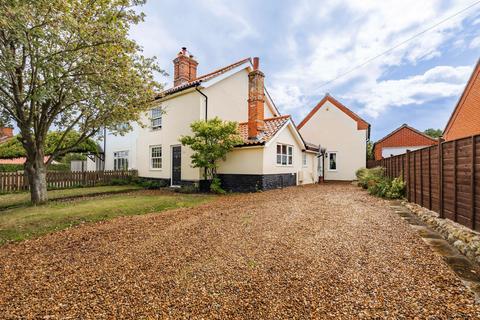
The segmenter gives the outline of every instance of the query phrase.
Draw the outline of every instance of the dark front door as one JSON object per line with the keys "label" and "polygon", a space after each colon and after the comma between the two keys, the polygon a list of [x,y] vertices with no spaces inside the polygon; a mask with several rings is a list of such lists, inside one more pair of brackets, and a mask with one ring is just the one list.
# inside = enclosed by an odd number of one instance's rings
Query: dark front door
{"label": "dark front door", "polygon": [[172,149],[172,178],[171,185],[180,185],[181,183],[181,146],[173,146]]}

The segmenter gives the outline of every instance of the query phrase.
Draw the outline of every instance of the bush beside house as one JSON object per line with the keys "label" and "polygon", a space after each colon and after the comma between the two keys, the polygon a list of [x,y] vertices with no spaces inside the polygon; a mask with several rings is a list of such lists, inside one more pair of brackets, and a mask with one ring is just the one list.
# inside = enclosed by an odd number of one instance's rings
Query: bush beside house
{"label": "bush beside house", "polygon": [[405,184],[401,177],[391,179],[385,176],[384,172],[384,168],[380,167],[374,167],[376,168],[367,169],[363,168],[358,170],[356,173],[358,179],[358,183],[362,188],[367,189],[370,194],[384,198],[391,199],[396,199],[403,198],[405,194]]}

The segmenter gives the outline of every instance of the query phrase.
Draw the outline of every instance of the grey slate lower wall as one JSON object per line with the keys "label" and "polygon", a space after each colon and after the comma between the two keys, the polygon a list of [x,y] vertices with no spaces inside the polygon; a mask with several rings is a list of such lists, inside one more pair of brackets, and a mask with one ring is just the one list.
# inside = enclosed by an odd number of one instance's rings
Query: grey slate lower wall
{"label": "grey slate lower wall", "polygon": [[221,179],[222,187],[225,191],[240,192],[253,192],[261,190],[266,190],[287,187],[296,185],[296,173],[288,173],[286,174],[275,174],[259,175],[237,174],[219,174],[219,178]]}

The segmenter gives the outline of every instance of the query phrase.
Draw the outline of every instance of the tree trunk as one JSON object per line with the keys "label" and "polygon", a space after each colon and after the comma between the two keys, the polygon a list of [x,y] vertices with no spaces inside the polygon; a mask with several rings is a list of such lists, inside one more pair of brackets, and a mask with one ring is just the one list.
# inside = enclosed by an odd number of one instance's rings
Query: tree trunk
{"label": "tree trunk", "polygon": [[44,159],[43,155],[38,154],[32,159],[28,159],[26,163],[26,171],[28,178],[30,189],[31,196],[31,200],[32,204],[37,205],[41,204],[46,203],[48,199],[47,190],[47,183],[46,178],[47,168],[44,163]]}

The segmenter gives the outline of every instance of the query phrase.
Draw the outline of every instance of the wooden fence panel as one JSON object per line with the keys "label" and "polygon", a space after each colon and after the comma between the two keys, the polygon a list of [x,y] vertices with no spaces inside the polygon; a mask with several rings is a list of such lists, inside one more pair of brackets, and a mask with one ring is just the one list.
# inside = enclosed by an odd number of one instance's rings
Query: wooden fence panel
{"label": "wooden fence panel", "polygon": [[[135,176],[138,174],[134,169],[129,171],[109,171],[87,172],[54,172],[52,171],[47,173],[47,187],[51,189],[54,188],[68,188],[80,186],[94,186],[100,183],[106,184],[111,182],[112,179],[125,179],[130,176]],[[2,172],[0,175],[0,192],[4,193],[8,192],[25,191],[29,189],[28,179],[24,172]]]}
{"label": "wooden fence panel", "polygon": [[406,196],[408,200],[439,213],[441,217],[450,219],[480,232],[480,173],[480,135],[446,142],[441,142],[437,145],[413,151],[381,160],[371,164],[382,165],[388,178],[402,177],[406,185]]}

